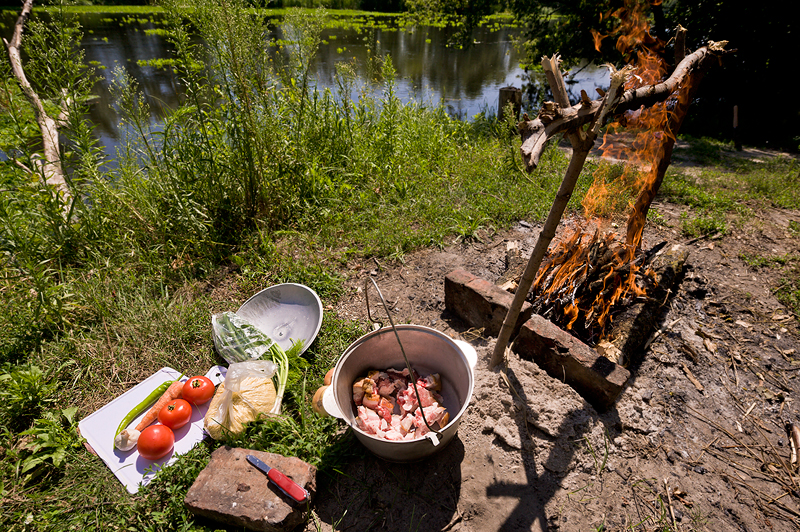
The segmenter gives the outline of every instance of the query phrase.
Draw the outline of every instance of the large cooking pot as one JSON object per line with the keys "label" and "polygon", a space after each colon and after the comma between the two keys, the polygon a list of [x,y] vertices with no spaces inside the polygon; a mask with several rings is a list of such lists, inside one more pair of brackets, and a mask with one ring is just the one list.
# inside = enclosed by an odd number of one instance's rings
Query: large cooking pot
{"label": "large cooking pot", "polygon": [[385,327],[361,337],[348,347],[335,366],[331,382],[322,395],[322,406],[326,413],[342,419],[352,427],[358,440],[374,454],[389,461],[404,462],[420,460],[442,449],[454,436],[470,401],[473,391],[473,373],[477,358],[476,352],[468,343],[452,339],[437,330],[417,325],[397,325],[397,331],[411,366],[421,374],[439,373],[442,380],[442,395],[445,407],[452,417],[439,436],[432,432],[420,439],[408,441],[389,441],[369,434],[358,428],[355,422],[356,412],[352,394],[352,385],[358,379],[366,375],[369,370],[381,370],[392,368],[400,370],[406,366],[399,344],[391,327]]}

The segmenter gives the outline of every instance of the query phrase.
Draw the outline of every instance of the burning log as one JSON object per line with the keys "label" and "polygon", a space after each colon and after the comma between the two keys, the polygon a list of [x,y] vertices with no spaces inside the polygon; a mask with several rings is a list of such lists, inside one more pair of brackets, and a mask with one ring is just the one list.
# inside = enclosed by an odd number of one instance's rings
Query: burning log
{"label": "burning log", "polygon": [[598,231],[585,242],[586,234],[577,230],[569,240],[562,242],[540,267],[538,275],[527,298],[532,305],[533,311],[572,333],[588,345],[595,345],[607,332],[615,306],[628,306],[636,300],[648,300],[648,295],[659,285],[655,272],[649,267],[651,260],[664,246],[665,241],[629,261],[626,247],[617,244],[612,233],[600,236]]}

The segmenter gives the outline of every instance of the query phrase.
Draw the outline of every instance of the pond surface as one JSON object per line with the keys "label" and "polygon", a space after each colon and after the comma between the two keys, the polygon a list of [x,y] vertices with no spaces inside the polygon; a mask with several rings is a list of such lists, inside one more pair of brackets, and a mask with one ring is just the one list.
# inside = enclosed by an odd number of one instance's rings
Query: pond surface
{"label": "pond surface", "polygon": [[[397,73],[396,93],[404,101],[416,100],[428,105],[444,105],[451,115],[463,119],[469,119],[481,112],[496,113],[500,87],[512,86],[525,88],[540,82],[539,75],[526,73],[519,65],[520,58],[512,41],[519,30],[509,27],[477,28],[472,36],[473,44],[467,47],[447,46],[448,30],[430,26],[392,28],[393,18],[381,18],[381,27],[363,28],[325,28],[322,33],[323,40],[313,70],[317,85],[334,89],[335,63],[355,60],[360,77],[368,78],[367,66],[371,55],[390,55]],[[115,67],[124,67],[136,81],[149,102],[153,121],[159,123],[166,110],[176,108],[182,96],[182,87],[170,68],[148,66],[147,61],[171,58],[172,47],[164,36],[146,30],[164,29],[159,14],[137,15],[92,13],[78,15],[84,32],[83,46],[87,62],[97,66],[100,79],[94,91],[98,98],[92,106],[91,115],[97,135],[107,154],[113,156],[121,135],[110,89]],[[574,102],[582,89],[595,98],[594,87],[608,87],[608,75],[605,69],[590,65],[573,71],[574,76],[569,87]],[[3,11],[4,34],[9,33],[16,16],[15,12]],[[281,27],[271,28],[273,37],[282,38]]]}

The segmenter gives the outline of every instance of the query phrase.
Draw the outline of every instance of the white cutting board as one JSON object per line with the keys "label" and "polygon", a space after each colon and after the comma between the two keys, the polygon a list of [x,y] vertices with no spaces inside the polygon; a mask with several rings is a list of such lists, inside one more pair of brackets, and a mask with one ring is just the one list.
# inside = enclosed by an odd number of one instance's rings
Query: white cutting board
{"label": "white cutting board", "polygon": [[[153,461],[142,458],[136,449],[124,452],[114,448],[113,442],[118,425],[125,416],[163,382],[177,380],[181,374],[172,368],[164,367],[148,378],[79,422],[80,433],[103,461],[131,494],[136,493],[141,485],[147,485],[159,469],[173,463],[178,456],[187,452],[203,439],[206,434],[203,427],[203,420],[210,402],[200,406],[192,406],[192,415],[190,423],[175,431],[175,442],[173,451],[160,460]],[[227,368],[220,366],[214,366],[205,374],[216,386],[223,381]],[[134,428],[144,413],[129,425]],[[185,375],[182,380],[187,381],[192,375]]]}

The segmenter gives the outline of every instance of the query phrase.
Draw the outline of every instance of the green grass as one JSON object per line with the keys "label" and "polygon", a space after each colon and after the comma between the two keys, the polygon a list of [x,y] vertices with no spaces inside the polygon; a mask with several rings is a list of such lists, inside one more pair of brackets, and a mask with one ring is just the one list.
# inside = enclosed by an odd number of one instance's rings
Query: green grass
{"label": "green grass", "polygon": [[729,226],[752,216],[754,210],[771,206],[792,209],[800,208],[800,196],[796,192],[800,183],[800,163],[796,158],[785,156],[768,156],[753,160],[737,154],[731,145],[714,140],[687,138],[689,147],[676,151],[676,157],[684,157],[687,149],[692,161],[701,165],[690,174],[676,167],[669,170],[659,192],[668,201],[689,206],[690,210],[682,215],[681,230],[686,237],[695,237],[717,233],[724,234],[729,231]]}
{"label": "green grass", "polygon": [[[800,209],[800,163],[797,158],[782,155],[747,158],[736,152],[731,144],[708,139],[685,138],[689,147],[675,151],[678,157],[689,155],[690,160],[704,164],[690,174],[675,168],[670,169],[659,193],[668,201],[689,206],[689,210],[682,213],[680,229],[683,235],[690,238],[727,233],[732,225],[744,224],[760,208]],[[771,288],[777,299],[796,315],[800,314],[800,258],[795,253],[779,256],[758,256],[745,254],[740,257],[753,269],[768,268],[777,270],[779,281]],[[790,222],[788,229],[793,238],[800,236],[800,229],[795,222]]]}
{"label": "green grass", "polygon": [[[750,205],[773,205],[780,208],[800,208],[800,196],[796,192],[800,182],[800,162],[796,157],[767,155],[752,159],[739,155],[729,144],[707,139],[683,138],[688,142],[692,160],[702,165],[699,174],[691,178],[677,170],[670,170],[671,179],[665,180],[660,192],[672,201],[698,207],[720,209],[730,212],[737,212],[738,204],[746,202]],[[680,157],[683,150],[676,150],[676,157]]]}
{"label": "green grass", "polygon": [[778,273],[778,280],[772,290],[777,299],[790,310],[800,319],[800,254],[793,253],[775,256],[768,256],[749,254],[744,253],[739,256],[746,264],[755,270],[766,269],[775,269]]}

